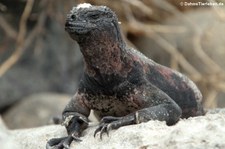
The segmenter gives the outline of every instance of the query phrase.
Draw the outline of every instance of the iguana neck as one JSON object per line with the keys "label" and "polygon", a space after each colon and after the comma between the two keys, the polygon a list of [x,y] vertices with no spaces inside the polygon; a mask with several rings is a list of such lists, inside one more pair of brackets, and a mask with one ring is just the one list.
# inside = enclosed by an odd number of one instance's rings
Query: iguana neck
{"label": "iguana neck", "polygon": [[85,70],[89,75],[93,76],[98,72],[101,74],[107,75],[114,74],[120,74],[123,69],[125,68],[123,68],[126,62],[124,60],[124,50],[123,50],[125,45],[119,41],[114,36],[114,38],[106,33],[102,33],[102,35],[100,38],[96,36],[90,36],[90,38],[86,38],[86,39],[79,43],[81,51],[83,55],[85,63]]}
{"label": "iguana neck", "polygon": [[119,32],[115,30],[113,31],[103,31],[97,35],[94,34],[94,32],[85,37],[79,41],[78,42],[80,46],[81,51],[83,55],[85,63],[85,72],[92,76],[96,75],[97,72],[104,75],[118,74],[122,74],[127,64],[127,52],[123,49],[125,49],[125,44]]}

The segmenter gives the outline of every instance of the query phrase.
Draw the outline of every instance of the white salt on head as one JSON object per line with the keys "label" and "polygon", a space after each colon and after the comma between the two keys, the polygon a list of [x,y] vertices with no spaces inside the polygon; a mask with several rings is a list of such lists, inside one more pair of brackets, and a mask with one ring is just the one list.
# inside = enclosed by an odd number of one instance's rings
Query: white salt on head
{"label": "white salt on head", "polygon": [[80,4],[76,7],[77,9],[84,8],[90,8],[92,5],[89,3],[84,3]]}
{"label": "white salt on head", "polygon": [[77,11],[78,9],[83,8],[88,8],[92,7],[92,5],[88,3],[84,3],[80,4],[75,7],[74,6],[70,12],[73,13]]}

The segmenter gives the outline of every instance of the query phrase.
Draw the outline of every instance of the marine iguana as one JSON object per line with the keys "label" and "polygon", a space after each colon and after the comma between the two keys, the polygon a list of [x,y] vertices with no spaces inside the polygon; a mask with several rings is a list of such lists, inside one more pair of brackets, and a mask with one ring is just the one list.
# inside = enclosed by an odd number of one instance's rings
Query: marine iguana
{"label": "marine iguana", "polygon": [[73,140],[77,141],[81,141],[79,138],[83,130],[88,127],[88,117],[92,108],[95,114],[101,120],[99,125],[94,134],[100,133],[100,139],[103,133],[107,133],[112,129],[116,129],[123,126],[154,120],[166,121],[167,125],[173,125],[181,118],[187,118],[191,116],[203,115],[204,111],[202,105],[202,95],[194,83],[185,76],[176,71],[161,65],[149,59],[135,49],[128,47],[122,37],[116,14],[109,8],[105,6],[95,6],[85,3],[73,8],[67,18],[65,26],[65,30],[69,33],[70,37],[78,43],[83,56],[85,65],[84,72],[77,91],[62,113],[65,126],[69,135],[61,138],[55,138],[48,141],[46,148],[54,147],[59,149],[64,148],[68,148]]}

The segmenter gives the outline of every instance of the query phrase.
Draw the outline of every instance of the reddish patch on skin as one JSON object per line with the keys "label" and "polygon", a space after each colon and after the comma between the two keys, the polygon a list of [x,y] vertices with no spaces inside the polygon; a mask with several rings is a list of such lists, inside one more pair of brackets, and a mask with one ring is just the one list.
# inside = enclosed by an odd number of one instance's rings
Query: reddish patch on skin
{"label": "reddish patch on skin", "polygon": [[136,61],[140,62],[140,59],[138,55],[132,55],[134,61]]}
{"label": "reddish patch on skin", "polygon": [[139,91],[135,90],[137,91],[133,91],[135,92],[133,93],[129,96],[128,101],[131,102],[134,107],[138,109],[143,109],[141,108],[146,107],[146,100],[143,99],[143,93]]}
{"label": "reddish patch on skin", "polygon": [[157,70],[163,77],[164,79],[168,81],[171,85],[177,87],[176,82],[174,81],[177,81],[173,79],[172,76],[174,73],[169,69],[165,67],[160,68],[160,66]]}
{"label": "reddish patch on skin", "polygon": [[171,70],[164,68],[159,68],[157,69],[160,74],[165,78],[167,79],[165,80],[171,80],[171,75],[173,74]]}
{"label": "reddish patch on skin", "polygon": [[142,60],[141,60],[139,55],[133,55],[135,54],[131,55],[130,54],[130,58],[131,56],[133,61],[138,63],[142,66],[143,70],[143,73],[146,74],[148,73],[150,69],[149,70],[149,65]]}
{"label": "reddish patch on skin", "polygon": [[180,84],[182,89],[187,89],[188,86],[186,86],[188,85],[183,82]]}
{"label": "reddish patch on skin", "polygon": [[84,95],[83,94],[79,94],[78,91],[74,96],[73,98],[78,102],[78,105],[80,109],[83,109],[83,113],[85,113],[85,115],[89,115],[90,109],[88,105],[87,101]]}
{"label": "reddish patch on skin", "polygon": [[140,102],[139,104],[140,100],[137,96],[133,95],[131,95],[128,99],[129,102],[133,104],[132,105],[136,108],[140,108]]}
{"label": "reddish patch on skin", "polygon": [[144,74],[146,74],[150,71],[149,66],[150,65],[144,64],[143,65],[143,70]]}

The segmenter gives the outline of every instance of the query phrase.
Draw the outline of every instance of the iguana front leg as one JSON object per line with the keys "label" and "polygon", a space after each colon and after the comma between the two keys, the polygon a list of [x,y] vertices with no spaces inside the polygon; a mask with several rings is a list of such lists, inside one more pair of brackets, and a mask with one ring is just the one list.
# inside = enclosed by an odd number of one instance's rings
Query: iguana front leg
{"label": "iguana front leg", "polygon": [[172,125],[176,123],[179,119],[180,118],[182,113],[181,109],[169,96],[159,89],[155,87],[148,83],[147,87],[143,86],[137,88],[134,94],[131,94],[130,98],[139,103],[135,103],[137,104],[144,103],[144,106],[138,110],[130,114],[123,117],[115,117],[109,116],[103,117],[98,128],[96,130],[94,134],[95,137],[98,132],[100,132],[100,138],[102,138],[102,134],[105,133],[109,134],[107,133],[112,129],[116,129],[123,126],[134,124],[138,124],[142,122],[146,122],[150,120],[153,120],[166,121],[167,125]]}
{"label": "iguana front leg", "polygon": [[51,148],[58,149],[64,149],[62,148],[68,149],[72,141],[81,141],[80,138],[79,138],[84,129],[86,129],[88,126],[88,117],[90,113],[90,109],[84,104],[85,99],[81,94],[77,93],[76,93],[69,103],[65,108],[62,115],[63,115],[63,121],[62,126],[63,124],[66,128],[68,135],[68,136],[60,138],[54,138],[48,141],[46,145],[46,149],[53,149]]}

